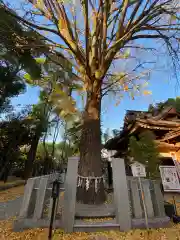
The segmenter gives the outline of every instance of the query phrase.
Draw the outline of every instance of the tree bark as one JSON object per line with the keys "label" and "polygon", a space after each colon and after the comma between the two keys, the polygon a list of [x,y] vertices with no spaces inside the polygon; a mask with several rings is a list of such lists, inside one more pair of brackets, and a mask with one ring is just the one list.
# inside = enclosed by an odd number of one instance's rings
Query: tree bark
{"label": "tree bark", "polygon": [[36,156],[36,150],[37,152],[38,143],[40,138],[41,137],[37,134],[32,141],[30,149],[27,156],[27,161],[25,163],[24,178],[26,180],[31,177],[32,177],[33,168],[33,164]]}
{"label": "tree bark", "polygon": [[46,156],[44,161],[44,165],[43,172],[44,175],[49,174],[52,169],[52,159],[48,156]]}
{"label": "tree bark", "polygon": [[[78,171],[79,177],[78,182],[81,181],[81,185],[77,187],[77,201],[82,202],[86,204],[102,204],[105,200],[105,195],[103,178],[101,178],[103,173],[102,170],[103,165],[101,159],[101,131],[100,120],[101,100],[100,96],[96,93],[87,97],[87,101],[83,118],[83,122],[81,138],[80,143],[80,159]],[[100,177],[98,180],[97,189],[95,186],[95,179],[92,179],[89,183],[89,188],[86,186],[88,185],[87,180],[88,179],[84,177]]]}
{"label": "tree bark", "polygon": [[108,181],[109,189],[112,188],[112,171],[111,162],[109,162],[107,163],[108,175]]}

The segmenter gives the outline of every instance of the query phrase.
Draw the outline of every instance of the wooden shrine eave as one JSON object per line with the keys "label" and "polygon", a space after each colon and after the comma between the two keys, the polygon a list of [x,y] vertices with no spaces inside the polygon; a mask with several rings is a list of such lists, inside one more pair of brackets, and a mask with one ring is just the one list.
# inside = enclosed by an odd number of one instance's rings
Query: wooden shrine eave
{"label": "wooden shrine eave", "polygon": [[[132,135],[137,135],[143,131],[146,130],[152,130],[158,139],[161,140],[161,145],[162,147],[162,142],[168,141],[172,139],[176,139],[176,141],[178,141],[177,137],[180,137],[180,114],[178,113],[177,112],[175,108],[171,107],[167,107],[167,108],[162,110],[158,115],[154,116],[149,112],[127,110],[127,113],[124,120],[124,125],[123,129],[119,135],[114,138],[111,139],[106,142],[104,147],[110,150],[120,150],[118,149],[124,150],[128,145],[129,137]],[[174,144],[170,145],[168,146],[172,148],[174,148]],[[168,147],[167,145],[163,145],[167,147]]]}
{"label": "wooden shrine eave", "polygon": [[175,144],[171,144],[164,142],[156,140],[155,141],[157,147],[160,151],[163,150],[168,149],[166,150],[172,151],[176,151],[180,150],[180,143]]}
{"label": "wooden shrine eave", "polygon": [[[162,152],[176,152],[180,150],[180,143],[175,144],[171,144],[164,142],[160,142],[162,141],[155,140],[156,145],[158,150],[159,150],[160,154]],[[114,157],[118,157],[127,156],[127,151],[120,149],[116,152],[116,153]]]}
{"label": "wooden shrine eave", "polygon": [[131,125],[131,129],[129,129],[131,134],[135,132],[139,127],[142,128],[156,130],[163,130],[170,131],[174,130],[178,128],[180,128],[180,122],[169,121],[161,120],[156,121],[152,119],[138,119],[133,123],[135,124]]}
{"label": "wooden shrine eave", "polygon": [[[109,140],[104,146],[106,148],[110,150],[114,149],[114,150],[118,147],[119,149],[119,144],[120,144],[126,140],[130,135],[135,133],[138,129],[142,129],[157,130],[169,131],[173,132],[175,128],[176,130],[178,125],[178,127],[180,127],[180,123],[177,123],[179,124],[173,122],[173,124],[170,123],[170,127],[167,123],[169,121],[160,121],[160,125],[159,123],[158,125],[159,121],[155,121],[138,119],[138,120],[128,126],[127,129],[122,131],[120,135],[114,138]],[[180,133],[178,134],[179,136],[180,134]]]}
{"label": "wooden shrine eave", "polygon": [[170,114],[174,114],[180,117],[180,115],[176,110],[174,107],[170,106],[164,109],[157,115],[152,117],[154,120],[160,120],[165,118]]}
{"label": "wooden shrine eave", "polygon": [[180,127],[180,122],[174,121],[170,120],[172,121],[160,120],[153,120],[152,118],[150,119],[138,119],[135,121],[140,123],[149,125],[159,127],[165,127],[171,129],[171,128],[175,128]]}
{"label": "wooden shrine eave", "polygon": [[178,137],[179,135],[180,137],[180,128],[177,129],[172,131],[171,131],[164,135],[164,137],[160,140],[165,141]]}
{"label": "wooden shrine eave", "polygon": [[133,128],[132,128],[130,132],[131,134],[135,132],[138,128],[150,129],[155,130],[163,130],[170,131],[173,129],[169,127],[159,126],[155,126],[147,124],[137,122]]}
{"label": "wooden shrine eave", "polygon": [[155,142],[157,146],[167,147],[171,147],[180,148],[180,143],[172,144],[165,142],[164,142],[161,140],[156,140],[153,142]]}

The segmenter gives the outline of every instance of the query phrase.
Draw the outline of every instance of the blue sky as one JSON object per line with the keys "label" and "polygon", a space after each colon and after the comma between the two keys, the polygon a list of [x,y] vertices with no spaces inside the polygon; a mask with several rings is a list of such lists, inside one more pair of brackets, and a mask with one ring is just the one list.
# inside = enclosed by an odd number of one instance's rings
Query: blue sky
{"label": "blue sky", "polygon": [[[148,96],[140,96],[135,98],[135,100],[131,100],[128,96],[124,96],[121,102],[118,106],[115,106],[116,100],[108,97],[103,100],[102,109],[103,113],[102,114],[102,121],[103,131],[107,128],[112,129],[120,129],[123,124],[123,120],[126,110],[130,109],[137,110],[147,110],[150,103],[155,103],[166,100],[169,98],[174,98],[180,95],[180,90],[177,86],[176,79],[173,78],[169,79],[169,74],[165,70],[157,71],[153,72],[150,77],[148,89],[152,91],[152,95]],[[28,87],[26,93],[19,96],[11,100],[14,106],[19,104],[23,105],[38,103],[38,96],[39,92],[38,88],[34,87]],[[165,61],[163,55],[159,61],[160,63]],[[13,0],[10,3],[17,6],[17,2]],[[147,43],[146,40],[146,46],[152,46],[152,42]],[[146,57],[144,54],[143,58],[148,58],[148,52]],[[19,0],[18,3],[23,1]],[[145,44],[142,41],[140,42]]]}

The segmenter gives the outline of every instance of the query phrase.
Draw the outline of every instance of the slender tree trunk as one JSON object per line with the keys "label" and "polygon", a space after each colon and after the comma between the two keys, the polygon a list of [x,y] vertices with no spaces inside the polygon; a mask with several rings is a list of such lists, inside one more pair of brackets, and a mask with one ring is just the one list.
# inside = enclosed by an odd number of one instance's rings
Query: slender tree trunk
{"label": "slender tree trunk", "polygon": [[[105,195],[103,178],[101,178],[103,173],[102,170],[103,165],[101,159],[101,132],[100,121],[101,99],[96,92],[87,97],[87,101],[84,114],[83,119],[82,133],[80,143],[80,160],[78,172],[80,178],[78,178],[77,200],[86,204],[99,204],[105,202]],[[99,177],[98,180],[87,178],[88,177]]]}
{"label": "slender tree trunk", "polygon": [[46,155],[44,162],[44,166],[43,173],[44,175],[49,174],[52,169],[51,168],[52,163],[52,159],[47,156]]}
{"label": "slender tree trunk", "polygon": [[26,180],[32,176],[33,168],[33,164],[36,156],[37,146],[38,148],[38,143],[40,138],[38,134],[37,134],[32,141],[30,149],[27,155],[27,161],[25,163],[24,177],[25,179]]}
{"label": "slender tree trunk", "polygon": [[109,188],[112,188],[112,171],[111,162],[109,162],[107,163],[108,175],[108,182]]}

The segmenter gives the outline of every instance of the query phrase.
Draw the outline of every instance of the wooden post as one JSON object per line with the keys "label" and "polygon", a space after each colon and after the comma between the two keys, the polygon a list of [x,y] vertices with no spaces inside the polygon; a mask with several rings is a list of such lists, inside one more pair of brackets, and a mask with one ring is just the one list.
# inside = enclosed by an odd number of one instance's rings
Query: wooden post
{"label": "wooden post", "polygon": [[72,232],[73,232],[74,221],[75,213],[76,197],[77,187],[77,179],[78,165],[79,157],[72,157],[68,159],[67,173],[65,183],[64,205],[63,217],[63,221],[64,231],[69,233]]}

